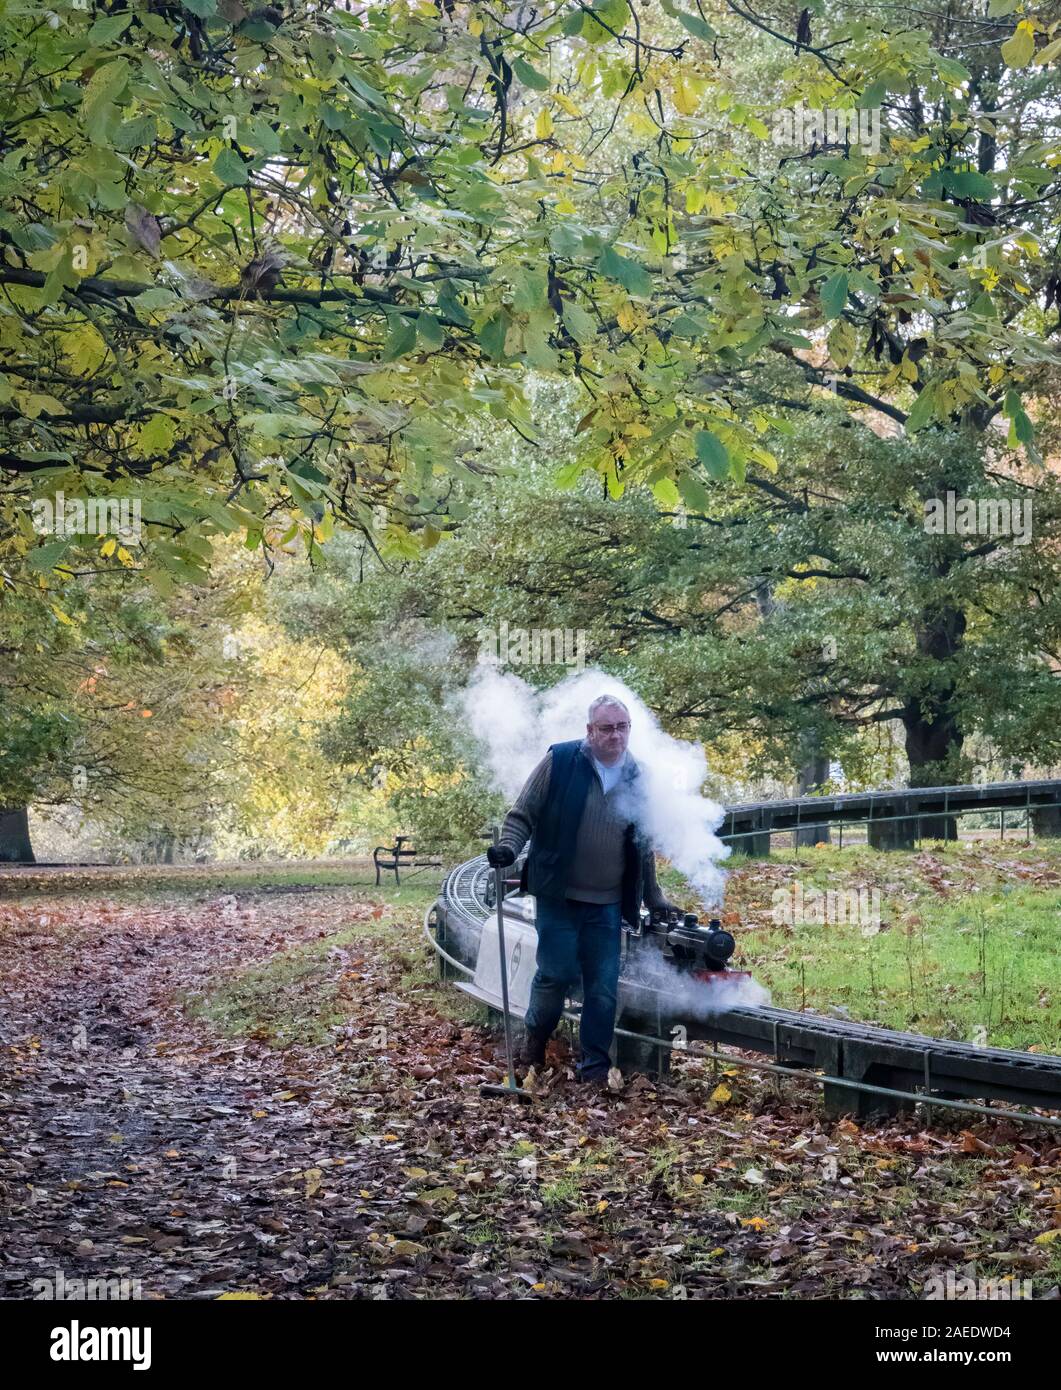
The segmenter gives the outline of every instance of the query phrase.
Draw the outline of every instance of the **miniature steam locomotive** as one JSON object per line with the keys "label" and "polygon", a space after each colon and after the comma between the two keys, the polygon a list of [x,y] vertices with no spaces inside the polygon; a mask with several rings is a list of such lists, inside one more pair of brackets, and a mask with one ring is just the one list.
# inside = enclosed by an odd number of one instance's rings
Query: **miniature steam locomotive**
{"label": "miniature steam locomotive", "polygon": [[652,977],[671,970],[709,985],[723,979],[732,980],[745,977],[745,972],[730,971],[728,964],[736,949],[735,938],[714,917],[703,925],[695,914],[673,911],[667,914],[655,910],[649,913],[644,912],[637,931],[626,927],[622,974],[648,983]]}

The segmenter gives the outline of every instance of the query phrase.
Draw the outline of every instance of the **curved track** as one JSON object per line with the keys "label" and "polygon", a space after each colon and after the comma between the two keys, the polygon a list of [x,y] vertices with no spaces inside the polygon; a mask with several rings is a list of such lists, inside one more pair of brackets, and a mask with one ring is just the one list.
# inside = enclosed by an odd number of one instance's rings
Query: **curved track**
{"label": "curved track", "polygon": [[[824,1070],[829,1077],[910,1094],[917,1090],[928,1096],[1011,1101],[1027,1107],[1061,1110],[1061,1057],[985,1047],[771,1007],[737,1007],[706,1013],[694,1008],[645,983],[626,977],[620,979],[619,1027],[666,1041],[679,1026],[689,1039],[706,1040],[765,1054],[786,1067]],[[434,908],[435,942],[468,968],[475,966],[480,926],[492,913],[492,874],[483,855],[455,867],[446,877]],[[901,1105],[886,1105],[879,1095],[826,1083],[825,1096],[827,1106],[862,1113]],[[663,1047],[641,1047],[626,1062],[651,1069],[664,1066]]]}

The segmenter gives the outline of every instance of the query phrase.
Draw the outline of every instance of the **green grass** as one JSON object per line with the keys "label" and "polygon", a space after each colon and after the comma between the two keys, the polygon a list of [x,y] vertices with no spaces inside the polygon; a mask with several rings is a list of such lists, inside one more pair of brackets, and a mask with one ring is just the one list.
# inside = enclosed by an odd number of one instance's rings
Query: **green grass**
{"label": "green grass", "polygon": [[353,901],[382,903],[385,910],[380,917],[351,923],[349,927],[322,939],[280,951],[261,964],[219,976],[203,995],[185,997],[189,1013],[207,1019],[228,1036],[255,1035],[275,1046],[323,1043],[347,1018],[331,954],[334,948],[356,943],[389,956],[403,967],[402,986],[405,990],[430,982],[427,948],[418,932],[420,917],[437,893],[437,886],[414,883],[400,888],[358,893]]}
{"label": "green grass", "polygon": [[[1061,843],[1046,840],[1027,847],[1019,842],[925,846],[925,858],[906,852],[880,852],[863,847],[781,850],[766,864],[737,859],[727,888],[726,909],[737,913],[738,956],[732,962],[768,988],[777,1007],[818,1011],[845,1010],[852,1018],[892,1028],[1019,1049],[1061,1050],[1061,983],[1056,972],[1061,886],[1030,882],[1033,865],[1045,865],[1047,878],[1061,870]],[[881,929],[868,934],[858,922],[780,924],[772,920],[773,892],[798,879],[807,890],[880,889]],[[666,891],[686,903],[676,875],[665,873]],[[780,877],[775,866],[784,866],[788,876]]]}
{"label": "green grass", "polygon": [[227,1036],[250,1035],[265,1039],[273,1046],[283,1047],[294,1044],[322,1044],[345,1019],[338,997],[339,985],[329,953],[333,947],[349,944],[378,930],[378,922],[359,923],[336,935],[274,955],[262,964],[219,977],[203,996],[186,996],[187,1009],[194,1016],[205,1018]]}
{"label": "green grass", "polygon": [[346,887],[363,890],[372,900],[398,905],[422,904],[425,908],[437,895],[444,871],[424,870],[406,875],[400,887],[396,887],[392,875],[385,874],[377,889],[372,864],[335,860],[176,866],[156,865],[117,865],[79,869],[35,871],[32,865],[13,869],[0,865],[0,897],[103,893],[116,900],[138,899],[159,893],[201,896],[229,892],[242,893],[275,889]]}

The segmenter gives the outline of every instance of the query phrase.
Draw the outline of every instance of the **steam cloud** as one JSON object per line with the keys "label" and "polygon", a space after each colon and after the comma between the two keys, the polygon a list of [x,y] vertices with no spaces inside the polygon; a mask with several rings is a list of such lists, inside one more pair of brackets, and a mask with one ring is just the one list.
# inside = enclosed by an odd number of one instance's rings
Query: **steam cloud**
{"label": "steam cloud", "polygon": [[652,964],[650,983],[666,995],[668,1007],[676,1017],[705,1020],[715,1014],[738,1008],[755,1008],[769,1006],[771,999],[770,991],[749,976],[736,973],[730,976],[719,976],[707,983],[681,970],[670,961],[661,958]]}
{"label": "steam cloud", "polygon": [[485,752],[486,764],[495,785],[511,803],[551,743],[584,736],[588,705],[600,694],[617,695],[631,712],[629,750],[642,769],[644,795],[631,810],[643,834],[683,874],[696,891],[706,912],[721,906],[725,876],[718,863],[731,853],[714,833],[723,821],[723,808],[699,792],[708,771],[702,746],[675,739],[664,732],[644,702],[617,677],[592,669],[576,673],[547,690],[538,691],[514,675],[483,664],[459,697],[468,725]]}

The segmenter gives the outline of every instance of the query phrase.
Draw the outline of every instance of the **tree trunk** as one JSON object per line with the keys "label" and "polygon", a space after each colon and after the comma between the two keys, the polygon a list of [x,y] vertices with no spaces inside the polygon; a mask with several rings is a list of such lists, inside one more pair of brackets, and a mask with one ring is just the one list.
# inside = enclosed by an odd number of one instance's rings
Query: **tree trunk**
{"label": "tree trunk", "polygon": [[1061,807],[1045,807],[1032,810],[1032,825],[1036,839],[1049,838],[1061,838]]}
{"label": "tree trunk", "polygon": [[[812,754],[799,771],[797,782],[797,795],[802,796],[813,795],[829,778],[829,759],[826,755]],[[802,846],[812,846],[819,843],[831,843],[831,828],[824,825],[819,827],[796,831],[795,844]],[[812,814],[811,818],[816,819]]]}
{"label": "tree trunk", "polygon": [[[954,784],[956,778],[956,766],[963,748],[964,734],[955,705],[954,681],[948,676],[938,685],[907,701],[902,717],[912,788]],[[965,613],[953,607],[923,613],[917,636],[918,654],[926,662],[950,663],[962,647],[966,623]],[[953,815],[919,817],[913,826],[920,839],[957,840],[957,821]]]}
{"label": "tree trunk", "polygon": [[36,863],[32,848],[28,823],[28,808],[24,807],[0,807],[0,862],[17,863]]}

